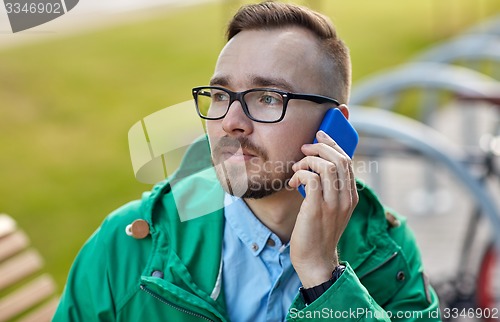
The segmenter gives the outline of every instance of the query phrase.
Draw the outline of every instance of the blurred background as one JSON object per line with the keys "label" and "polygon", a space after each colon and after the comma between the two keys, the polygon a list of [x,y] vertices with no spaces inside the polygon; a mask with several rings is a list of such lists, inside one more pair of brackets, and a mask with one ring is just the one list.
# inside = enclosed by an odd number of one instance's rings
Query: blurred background
{"label": "blurred background", "polygon": [[[62,291],[69,268],[79,249],[108,213],[127,202],[139,197],[152,186],[137,182],[132,171],[126,133],[132,125],[148,115],[165,107],[190,99],[190,88],[208,83],[218,54],[224,43],[224,27],[237,8],[248,1],[109,1],[81,0],[74,9],[57,19],[37,27],[15,34],[11,33],[4,6],[0,11],[0,211],[9,214],[27,234],[45,260],[45,268],[55,279],[58,291]],[[500,2],[496,0],[377,0],[326,1],[316,0],[294,2],[317,9],[331,18],[351,51],[354,86],[369,76],[409,62],[421,53],[464,32],[469,28],[500,14]],[[395,205],[399,197],[381,192],[384,201],[392,201],[400,213],[422,219],[418,193],[406,204]],[[398,104],[398,113],[416,118],[420,114],[412,96]],[[455,195],[445,195],[446,201],[452,206],[457,200]],[[417,223],[423,231],[430,227]]]}

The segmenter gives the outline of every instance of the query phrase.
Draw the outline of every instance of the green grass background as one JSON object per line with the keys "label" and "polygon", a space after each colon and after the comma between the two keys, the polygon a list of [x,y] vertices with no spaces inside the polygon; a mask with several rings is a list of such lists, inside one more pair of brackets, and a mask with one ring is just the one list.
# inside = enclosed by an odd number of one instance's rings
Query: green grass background
{"label": "green grass background", "polygon": [[[72,260],[83,243],[110,211],[131,200],[140,197],[141,192],[151,187],[135,181],[130,161],[127,140],[128,129],[142,118],[167,106],[190,99],[190,87],[208,83],[218,53],[224,43],[222,35],[227,20],[242,1],[225,1],[163,11],[150,19],[110,26],[58,39],[0,50],[0,211],[10,214],[27,233],[46,261],[46,268],[55,278],[61,291]],[[436,43],[461,32],[464,28],[500,11],[500,0],[384,0],[312,1],[297,2],[311,5],[331,17],[352,52],[354,82],[369,74],[410,60],[413,55]]]}

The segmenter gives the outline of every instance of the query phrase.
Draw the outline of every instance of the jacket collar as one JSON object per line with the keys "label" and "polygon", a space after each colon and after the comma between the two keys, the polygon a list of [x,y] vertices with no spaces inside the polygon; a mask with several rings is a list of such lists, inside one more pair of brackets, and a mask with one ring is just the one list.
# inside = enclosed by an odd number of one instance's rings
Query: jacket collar
{"label": "jacket collar", "polygon": [[222,241],[224,221],[223,210],[223,202],[224,192],[217,179],[211,163],[208,142],[204,137],[192,144],[186,153],[180,168],[169,179],[155,185],[150,193],[143,195],[142,210],[145,220],[149,223],[153,244],[153,251],[144,276],[155,270],[164,271],[164,279],[156,282],[174,285],[203,299],[221,312],[225,312],[225,301],[218,280],[221,264]]}

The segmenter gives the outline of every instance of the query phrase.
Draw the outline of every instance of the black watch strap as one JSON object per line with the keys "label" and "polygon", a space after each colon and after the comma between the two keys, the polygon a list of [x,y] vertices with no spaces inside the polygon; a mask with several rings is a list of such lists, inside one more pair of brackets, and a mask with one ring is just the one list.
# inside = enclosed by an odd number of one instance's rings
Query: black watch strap
{"label": "black watch strap", "polygon": [[329,289],[342,274],[346,267],[343,265],[338,265],[332,273],[332,277],[327,281],[319,285],[307,289],[302,287],[300,288],[300,292],[303,298],[306,305],[310,304],[318,298]]}

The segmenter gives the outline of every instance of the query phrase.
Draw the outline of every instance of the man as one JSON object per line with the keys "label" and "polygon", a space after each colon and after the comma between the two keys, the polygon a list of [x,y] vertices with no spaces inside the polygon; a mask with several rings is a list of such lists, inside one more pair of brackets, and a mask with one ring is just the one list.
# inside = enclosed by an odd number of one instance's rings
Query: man
{"label": "man", "polygon": [[[335,106],[348,118],[347,103],[350,86],[350,62],[347,48],[337,36],[331,22],[322,15],[305,8],[283,3],[268,2],[242,7],[229,24],[228,41],[220,54],[209,86],[192,89],[199,113],[205,120],[211,151],[211,160],[199,152],[204,140],[196,142],[190,150],[176,176],[158,185],[140,201],[128,204],[111,214],[85,245],[76,259],[54,321],[268,321],[330,319],[361,321],[417,320],[439,321],[437,297],[424,278],[420,256],[413,237],[402,218],[384,209],[370,189],[354,179],[351,160],[327,134],[317,130],[325,112]],[[224,200],[225,207],[190,220],[180,221],[178,208],[207,207],[214,200]],[[211,161],[216,166],[218,179],[226,192],[222,194],[215,192],[217,179],[198,173]],[[187,167],[193,174],[173,183]],[[307,197],[302,197],[296,189],[303,184]],[[239,190],[241,198],[230,195]],[[318,144],[310,144],[315,136]],[[208,107],[202,104],[208,99]]]}

